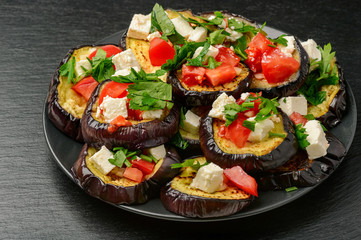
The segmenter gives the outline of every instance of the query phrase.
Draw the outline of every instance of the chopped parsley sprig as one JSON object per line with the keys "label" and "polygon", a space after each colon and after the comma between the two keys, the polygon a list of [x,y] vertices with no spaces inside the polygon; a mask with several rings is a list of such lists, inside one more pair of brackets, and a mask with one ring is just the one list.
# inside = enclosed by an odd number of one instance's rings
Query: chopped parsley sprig
{"label": "chopped parsley sprig", "polygon": [[153,162],[157,163],[159,161],[151,154],[150,153],[146,155],[141,152],[140,150],[134,151],[129,150],[123,147],[117,147],[112,149],[115,153],[113,157],[115,157],[108,160],[110,163],[121,168],[125,165],[126,167],[130,167],[132,166],[131,161],[137,159],[138,157],[144,160],[149,162]]}
{"label": "chopped parsley sprig", "polygon": [[306,138],[307,138],[308,134],[305,133],[306,130],[301,123],[299,124],[297,124],[295,128],[295,134],[298,141],[299,145],[301,149],[305,150],[307,146],[311,145],[310,144]]}
{"label": "chopped parsley sprig", "polygon": [[188,159],[183,162],[184,163],[180,163],[172,164],[171,167],[172,169],[186,167],[190,167],[197,171],[200,169],[198,168],[200,168],[209,164],[210,163],[206,162],[202,164],[199,163],[201,162],[194,160],[196,159]]}

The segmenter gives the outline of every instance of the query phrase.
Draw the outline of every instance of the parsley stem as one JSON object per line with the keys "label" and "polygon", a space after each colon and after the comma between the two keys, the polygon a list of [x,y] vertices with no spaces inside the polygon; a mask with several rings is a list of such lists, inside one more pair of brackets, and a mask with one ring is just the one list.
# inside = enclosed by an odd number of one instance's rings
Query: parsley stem
{"label": "parsley stem", "polygon": [[143,154],[141,154],[140,157],[142,159],[149,162],[152,162],[154,160],[152,158]]}

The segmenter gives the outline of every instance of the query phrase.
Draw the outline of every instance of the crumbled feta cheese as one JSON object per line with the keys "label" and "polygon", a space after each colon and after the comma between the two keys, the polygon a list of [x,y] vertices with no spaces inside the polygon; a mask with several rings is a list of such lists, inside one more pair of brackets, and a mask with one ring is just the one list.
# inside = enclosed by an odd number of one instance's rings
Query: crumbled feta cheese
{"label": "crumbled feta cheese", "polygon": [[188,37],[188,41],[198,42],[202,42],[206,41],[207,35],[207,30],[205,28],[201,27],[196,27],[190,34],[189,39]]}
{"label": "crumbled feta cheese", "polygon": [[197,173],[195,177],[190,185],[190,187],[199,189],[205,192],[209,193],[213,193],[223,188],[223,169],[221,168],[217,165],[213,163],[211,163],[207,165],[200,168]]}
{"label": "crumbled feta cheese", "polygon": [[249,92],[244,92],[246,93],[242,93],[240,99],[241,97],[241,100],[245,101],[248,97],[250,94]]}
{"label": "crumbled feta cheese", "polygon": [[200,117],[192,112],[193,111],[188,110],[186,114],[185,113],[185,118],[183,122],[184,124],[183,129],[188,132],[191,133],[198,133],[199,131],[200,121]]}
{"label": "crumbled feta cheese", "polygon": [[[126,76],[130,74],[131,72],[131,68],[125,68],[127,69],[122,69],[115,72],[112,76]],[[134,70],[138,72],[139,72],[140,69],[137,67],[133,67]]]}
{"label": "crumbled feta cheese", "polygon": [[160,39],[161,35],[159,31],[156,31],[152,33],[147,36],[147,39],[150,43],[155,37],[159,37]]}
{"label": "crumbled feta cheese", "polygon": [[[207,61],[209,57],[213,57],[214,58],[218,55],[219,51],[219,49],[212,46],[211,45],[208,49],[208,50],[205,56],[204,57],[205,61]],[[192,58],[196,58],[200,53],[203,49],[203,47],[198,47],[194,53],[194,54]]]}
{"label": "crumbled feta cheese", "polygon": [[144,119],[157,119],[161,118],[161,117],[163,113],[163,109],[159,109],[155,110],[147,110],[143,112],[142,117]]}
{"label": "crumbled feta cheese", "polygon": [[297,112],[301,114],[302,115],[307,115],[307,102],[306,98],[302,95],[298,95],[300,96],[295,96],[283,97],[280,99],[279,100],[279,108],[289,116],[294,112]]}
{"label": "crumbled feta cheese", "polygon": [[221,24],[217,26],[224,29],[227,28],[227,21],[226,23],[225,19],[223,19]]}
{"label": "crumbled feta cheese", "polygon": [[188,38],[193,30],[193,28],[189,25],[188,21],[184,20],[183,18],[179,16],[179,17],[171,19],[171,20],[174,25],[177,32],[181,35],[186,38]]}
{"label": "crumbled feta cheese", "polygon": [[305,133],[309,135],[307,136],[306,140],[310,143],[310,145],[306,147],[306,150],[308,155],[310,159],[315,159],[326,155],[327,153],[327,149],[329,145],[324,132],[320,123],[316,120],[309,120],[304,126],[305,130],[306,129]]}
{"label": "crumbled feta cheese", "polygon": [[106,122],[111,122],[112,120],[120,115],[126,118],[128,117],[127,106],[126,107],[127,97],[121,98],[114,98],[107,96],[103,98],[103,102],[99,105],[100,110],[103,110],[103,115]]}
{"label": "crumbled feta cheese", "polygon": [[[260,121],[255,124],[255,128],[254,131],[251,132],[247,140],[251,142],[259,142],[267,136],[268,136],[269,131],[274,128],[274,124],[272,120],[268,119],[267,119]],[[256,118],[254,117],[246,119],[249,121],[252,121]]]}
{"label": "crumbled feta cheese", "polygon": [[287,41],[287,46],[281,45],[283,44],[278,44],[278,47],[281,51],[282,52],[287,56],[290,57],[292,57],[292,53],[294,52],[295,48],[295,40],[294,36],[284,36],[284,37]]}
{"label": "crumbled feta cheese", "polygon": [[315,60],[316,58],[318,62],[319,61],[321,60],[321,53],[317,46],[316,42],[312,39],[308,39],[307,41],[301,43],[302,47],[303,46],[307,53],[310,59],[311,60]]}
{"label": "crumbled feta cheese", "polygon": [[226,39],[228,41],[234,42],[235,41],[243,36],[243,34],[239,32],[233,30],[229,28],[226,28],[225,31],[231,34],[229,35],[231,36],[226,36],[225,40]]}
{"label": "crumbled feta cheese", "polygon": [[212,107],[212,108],[208,115],[213,118],[217,118],[225,120],[225,116],[223,112],[224,110],[224,106],[228,104],[235,103],[236,101],[234,97],[233,96],[229,96],[225,93],[223,93],[213,102]]}
{"label": "crumbled feta cheese", "polygon": [[108,150],[105,146],[102,146],[101,149],[88,159],[94,164],[94,165],[102,174],[107,175],[115,166],[110,163],[109,160],[110,159],[114,157],[112,152]]}
{"label": "crumbled feta cheese", "polygon": [[263,73],[256,73],[255,72],[254,77],[259,80],[264,79],[265,79],[265,77]]}
{"label": "crumbled feta cheese", "polygon": [[243,70],[243,69],[238,67],[234,67],[234,68],[236,72],[236,74],[237,76],[241,74]]}
{"label": "crumbled feta cheese", "polygon": [[208,17],[208,20],[212,20],[216,18],[216,16],[214,15],[212,15]]}
{"label": "crumbled feta cheese", "polygon": [[147,37],[149,34],[151,26],[151,16],[150,14],[146,15],[138,14],[134,14],[134,15],[130,24],[127,35],[129,37],[138,39],[147,40]]}
{"label": "crumbled feta cheese", "polygon": [[92,68],[91,63],[87,60],[81,60],[77,62],[76,61],[75,67],[75,71],[76,77],[78,77],[84,74],[86,72],[82,69],[85,68],[86,70],[90,70]]}
{"label": "crumbled feta cheese", "polygon": [[124,69],[127,69],[136,67],[140,70],[140,66],[138,62],[131,49],[128,49],[115,55],[112,59],[112,61],[116,68],[116,72],[117,71]]}
{"label": "crumbled feta cheese", "polygon": [[149,153],[158,160],[164,158],[166,155],[166,150],[164,146],[165,145],[159,145],[161,146],[154,147],[149,149]]}

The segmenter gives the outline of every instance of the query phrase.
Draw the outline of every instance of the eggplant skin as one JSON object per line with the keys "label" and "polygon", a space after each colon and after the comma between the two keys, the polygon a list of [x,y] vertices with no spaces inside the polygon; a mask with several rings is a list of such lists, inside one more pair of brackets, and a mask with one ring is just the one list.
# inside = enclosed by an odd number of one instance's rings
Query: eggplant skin
{"label": "eggplant skin", "polygon": [[249,153],[243,154],[230,154],[222,151],[214,140],[213,133],[214,135],[213,126],[213,119],[207,114],[201,118],[200,131],[200,137],[201,147],[207,160],[212,162],[218,165],[222,168],[230,168],[234,166],[241,166],[246,172],[251,173],[270,170],[282,165],[290,159],[297,153],[298,147],[298,143],[294,131],[292,123],[288,116],[284,113],[280,111],[283,121],[283,125],[284,129],[287,133],[287,135],[279,146],[269,153],[264,155],[258,156]]}
{"label": "eggplant skin", "polygon": [[181,160],[175,149],[172,147],[167,147],[167,153],[162,164],[155,174],[150,178],[134,186],[126,187],[118,186],[111,184],[106,184],[99,178],[92,173],[86,165],[85,159],[88,153],[89,144],[85,144],[82,149],[77,160],[71,169],[74,180],[85,192],[92,196],[113,204],[141,204],[146,202],[150,199],[159,196],[161,186],[163,185],[175,176],[179,171],[179,169],[171,169],[171,165],[180,162]]}
{"label": "eggplant skin", "polygon": [[[299,52],[300,60],[300,69],[298,70],[298,74],[297,78],[293,81],[286,84],[281,85],[269,88],[253,88],[251,83],[251,90],[254,92],[258,92],[262,91],[262,96],[269,98],[279,97],[283,97],[287,96],[294,95],[301,86],[306,81],[310,65],[309,60],[308,54],[302,46],[299,40],[295,37],[295,49]],[[254,80],[253,78],[252,81]]]}
{"label": "eggplant skin", "polygon": [[329,129],[334,127],[341,122],[341,120],[343,116],[347,109],[347,100],[346,102],[347,96],[346,87],[344,75],[343,71],[340,65],[336,62],[337,68],[338,68],[339,80],[340,89],[339,90],[333,99],[329,106],[329,110],[323,115],[317,118],[320,122],[321,121],[324,126]]}
{"label": "eggplant skin", "polygon": [[171,187],[171,181],[166,185],[161,190],[160,198],[165,208],[170,211],[182,216],[194,218],[212,218],[226,216],[231,215],[235,213],[240,211],[246,207],[252,202],[253,198],[237,200],[215,199],[196,196],[190,195],[179,191]]}
{"label": "eggplant skin", "polygon": [[59,70],[61,66],[67,62],[70,58],[75,50],[85,47],[99,47],[110,44],[102,44],[100,45],[80,45],[70,49],[63,59],[60,62],[52,78],[49,88],[47,99],[47,112],[49,118],[58,129],[76,141],[83,142],[83,138],[80,125],[81,119],[72,115],[72,114],[67,111],[59,104],[58,99],[59,94],[58,89],[60,82],[59,76],[60,76]]}
{"label": "eggplant skin", "polygon": [[283,189],[294,186],[299,187],[306,187],[313,186],[317,184],[326,178],[336,169],[343,159],[346,153],[345,146],[331,132],[326,132],[326,137],[330,145],[325,156],[311,161],[307,157],[303,160],[306,162],[300,165],[304,165],[297,169],[290,171],[278,171],[278,169],[273,170],[269,173],[262,176],[257,180],[259,189],[264,190],[270,190]]}
{"label": "eggplant skin", "polygon": [[179,108],[175,103],[168,115],[162,121],[157,119],[147,122],[140,123],[129,126],[119,127],[115,132],[111,133],[108,130],[109,123],[102,123],[93,118],[92,113],[93,106],[97,101],[102,86],[111,80],[106,80],[99,84],[93,92],[88,102],[81,121],[81,127],[85,143],[89,143],[98,148],[104,145],[108,148],[111,149],[118,146],[123,146],[129,149],[135,150],[157,146],[168,142],[173,135],[177,132],[180,112]]}

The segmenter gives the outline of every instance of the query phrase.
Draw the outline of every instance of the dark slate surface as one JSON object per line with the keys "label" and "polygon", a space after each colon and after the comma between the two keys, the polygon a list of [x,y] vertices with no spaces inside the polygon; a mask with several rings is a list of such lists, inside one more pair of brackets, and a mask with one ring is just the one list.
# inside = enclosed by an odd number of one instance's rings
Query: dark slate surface
{"label": "dark slate surface", "polygon": [[[202,237],[215,237],[223,239],[259,238],[264,239],[354,239],[361,238],[361,192],[359,188],[361,181],[360,130],[358,129],[352,146],[345,160],[336,172],[322,184],[303,197],[285,206],[263,214],[249,218],[216,223],[180,223],[164,221],[141,216],[112,207],[86,195],[58,168],[48,149],[44,138],[42,126],[42,109],[51,77],[58,63],[68,49],[80,44],[93,43],[128,26],[133,13],[149,13],[155,2],[149,1],[36,1],[2,0],[0,6],[0,75],[2,86],[0,90],[1,107],[0,130],[0,239],[144,239]],[[177,9],[190,8],[196,11],[223,9],[238,13],[261,23],[267,21],[268,25],[292,33],[302,39],[313,38],[320,44],[325,44],[331,41],[338,58],[344,69],[346,77],[354,92],[357,104],[361,107],[361,97],[359,97],[361,56],[360,42],[361,36],[360,6],[358,1],[210,1],[184,0],[175,2],[159,1],[163,6]]]}

